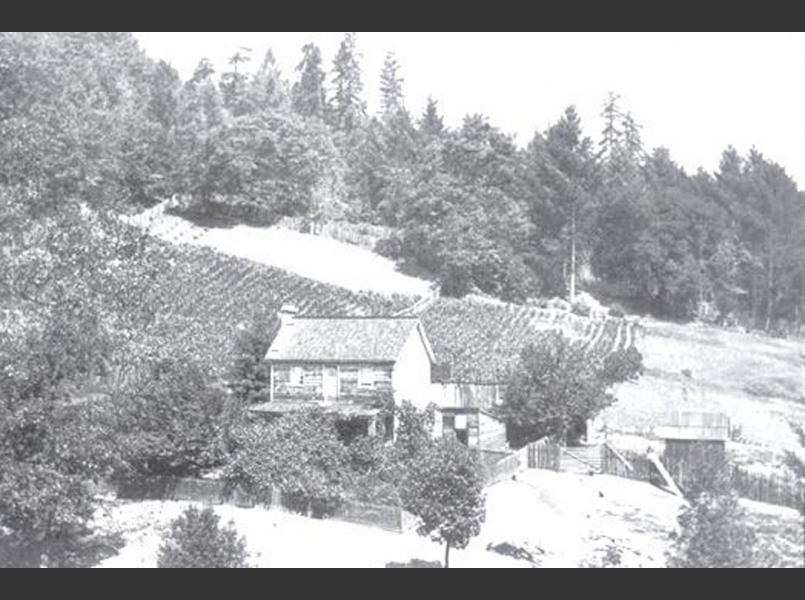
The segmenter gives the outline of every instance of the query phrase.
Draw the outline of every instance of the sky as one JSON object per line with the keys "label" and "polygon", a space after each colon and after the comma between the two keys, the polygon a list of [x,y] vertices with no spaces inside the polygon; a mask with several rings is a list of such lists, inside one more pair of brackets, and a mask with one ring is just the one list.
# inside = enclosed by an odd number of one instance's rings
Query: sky
{"label": "sky", "polygon": [[[722,151],[731,144],[743,155],[754,146],[768,158],[779,163],[805,189],[805,33],[446,33],[358,32],[357,38],[369,111],[379,109],[378,78],[387,51],[394,51],[400,64],[408,108],[416,115],[420,114],[429,95],[435,98],[448,126],[458,126],[465,114],[484,113],[494,124],[525,146],[537,130],[544,131],[571,103],[577,107],[586,134],[597,141],[602,127],[600,110],[608,91],[619,94],[622,106],[642,125],[643,142],[647,148],[663,145],[690,174],[701,167],[709,171],[717,169]],[[185,80],[202,57],[210,58],[219,73],[229,68],[226,60],[241,47],[251,48],[251,70],[256,68],[270,47],[286,79],[292,78],[304,44],[313,40],[321,48],[328,71],[343,33],[265,32],[150,32],[134,34],[148,55],[171,63]]]}

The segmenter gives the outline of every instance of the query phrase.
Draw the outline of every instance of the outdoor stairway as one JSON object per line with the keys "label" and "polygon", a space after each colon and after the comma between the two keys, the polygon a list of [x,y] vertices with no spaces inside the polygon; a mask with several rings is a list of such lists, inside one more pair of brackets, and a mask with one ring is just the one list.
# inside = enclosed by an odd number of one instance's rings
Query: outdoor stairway
{"label": "outdoor stairway", "polygon": [[597,473],[601,472],[601,445],[593,445],[591,446],[565,447],[561,449],[559,471],[583,474]]}

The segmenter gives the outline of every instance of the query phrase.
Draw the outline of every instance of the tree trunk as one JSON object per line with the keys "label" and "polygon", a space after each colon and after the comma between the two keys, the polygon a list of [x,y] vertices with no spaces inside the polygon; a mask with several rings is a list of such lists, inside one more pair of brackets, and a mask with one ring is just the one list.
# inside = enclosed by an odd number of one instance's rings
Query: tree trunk
{"label": "tree trunk", "polygon": [[575,202],[574,202],[571,213],[571,245],[570,290],[570,302],[573,303],[575,299],[576,291],[576,211]]}
{"label": "tree trunk", "polygon": [[774,268],[773,255],[770,246],[769,248],[769,255],[766,286],[766,310],[765,331],[769,332],[771,324],[773,310],[774,282]]}
{"label": "tree trunk", "polygon": [[446,541],[445,549],[444,568],[449,568],[449,557],[450,543]]}

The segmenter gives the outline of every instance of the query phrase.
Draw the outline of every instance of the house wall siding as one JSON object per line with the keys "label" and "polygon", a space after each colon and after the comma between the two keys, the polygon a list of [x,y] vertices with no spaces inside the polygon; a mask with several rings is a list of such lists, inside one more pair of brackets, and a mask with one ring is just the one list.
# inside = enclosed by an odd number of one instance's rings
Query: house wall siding
{"label": "house wall siding", "polygon": [[[348,402],[373,400],[384,393],[392,393],[392,366],[375,364],[333,365],[329,363],[313,364],[275,363],[272,368],[273,376],[272,383],[274,400],[324,400],[323,374],[325,367],[336,367],[338,371],[338,400]],[[301,385],[291,381],[291,374],[294,367],[301,368],[303,376]],[[359,385],[359,374],[362,369],[369,371],[369,385]]]}
{"label": "house wall siding", "polygon": [[460,408],[478,408],[490,410],[501,403],[505,387],[499,384],[476,384],[454,383],[433,383],[431,397],[438,406]]}
{"label": "house wall siding", "polygon": [[[466,430],[466,439],[468,447],[490,450],[507,451],[509,447],[506,438],[506,431],[505,424],[500,420],[478,409],[470,408],[444,408],[437,412],[437,420],[440,425],[436,434],[445,437],[453,437],[458,429]],[[458,428],[458,422],[461,418],[465,427]]]}
{"label": "house wall siding", "polygon": [[479,411],[479,447],[483,449],[494,450],[509,450],[506,433],[506,427],[504,422],[485,413]]}
{"label": "house wall siding", "polygon": [[424,409],[433,399],[433,389],[431,383],[431,361],[421,337],[419,330],[415,328],[404,345],[392,372],[392,385],[394,392],[395,403],[399,405],[404,401],[409,401],[419,409]]}

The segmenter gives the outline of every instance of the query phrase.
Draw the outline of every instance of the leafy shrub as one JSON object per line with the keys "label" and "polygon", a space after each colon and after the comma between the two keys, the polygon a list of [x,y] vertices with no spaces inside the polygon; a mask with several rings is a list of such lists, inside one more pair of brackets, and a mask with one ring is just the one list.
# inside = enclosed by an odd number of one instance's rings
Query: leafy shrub
{"label": "leafy shrub", "polygon": [[339,441],[332,416],[325,414],[319,407],[283,415],[268,423],[261,422],[242,425],[234,432],[234,455],[225,470],[226,479],[234,483],[241,483],[253,489],[264,490],[276,486],[282,490],[284,496],[294,499],[294,508],[310,512],[315,506],[321,514],[331,514],[343,499],[350,475],[349,454],[346,446]]}
{"label": "leafy shrub", "polygon": [[237,397],[247,403],[265,401],[269,400],[270,374],[269,364],[265,361],[266,353],[279,329],[279,318],[273,314],[270,318],[256,321],[238,332],[234,344],[234,356],[230,370],[230,388]]}
{"label": "leafy shrub", "polygon": [[381,468],[386,458],[385,447],[381,439],[375,436],[369,436],[366,435],[355,438],[347,447],[350,468],[357,473],[365,474]]}
{"label": "leafy shrub", "polygon": [[171,523],[170,529],[163,538],[163,543],[160,548],[157,563],[158,568],[248,568],[245,541],[232,526],[219,527],[220,519],[210,507],[200,510],[191,506],[184,513]]}
{"label": "leafy shrub", "polygon": [[566,311],[571,309],[571,304],[565,300],[559,297],[555,297],[546,301],[547,308],[562,310],[566,310]]}
{"label": "leafy shrub", "polygon": [[432,434],[435,422],[435,406],[431,405],[424,411],[419,410],[411,402],[405,401],[395,410],[396,427],[395,450],[398,460],[404,462],[417,460],[432,443]]}
{"label": "leafy shrub", "polygon": [[582,303],[573,303],[571,306],[571,312],[576,315],[586,317],[590,316],[591,311],[590,307]]}
{"label": "leafy shrub", "polygon": [[393,259],[399,259],[403,254],[403,240],[397,235],[393,235],[389,237],[379,239],[375,244],[374,251],[378,254]]}
{"label": "leafy shrub", "polygon": [[231,427],[238,421],[240,413],[236,402],[229,394],[212,383],[208,374],[200,364],[182,363],[178,361],[162,361],[153,366],[149,379],[141,389],[122,398],[119,404],[120,417],[118,427],[123,457],[128,469],[138,474],[179,475],[195,475],[204,469],[222,465],[227,455]]}
{"label": "leafy shrub", "polygon": [[617,304],[613,304],[608,310],[608,315],[612,317],[619,318],[625,318],[625,311],[621,305]]}
{"label": "leafy shrub", "polygon": [[472,291],[474,286],[472,278],[471,265],[457,260],[451,260],[443,265],[439,273],[441,284],[440,291],[442,295],[459,298],[468,294]]}
{"label": "leafy shrub", "polygon": [[547,298],[539,297],[532,297],[527,299],[526,304],[540,308],[549,308],[549,301]]}
{"label": "leafy shrub", "polygon": [[352,500],[364,503],[387,506],[400,506],[401,502],[401,498],[397,485],[382,478],[382,474],[375,472],[361,475],[356,475],[351,479],[349,488],[347,493]]}
{"label": "leafy shrub", "polygon": [[386,568],[442,568],[441,562],[437,561],[428,561],[414,558],[405,563],[397,562],[390,562],[385,565]]}
{"label": "leafy shrub", "polygon": [[637,379],[643,373],[644,369],[642,355],[636,347],[631,346],[625,349],[619,349],[614,352],[609,354],[604,358],[602,368],[601,374],[604,380],[608,383],[615,383]]}
{"label": "leafy shrub", "polygon": [[690,505],[684,508],[678,518],[680,531],[673,536],[674,544],[669,557],[669,566],[675,568],[750,568],[758,566],[754,548],[756,539],[754,532],[746,520],[746,513],[740,505],[737,494],[733,492],[702,492],[693,497]]}

